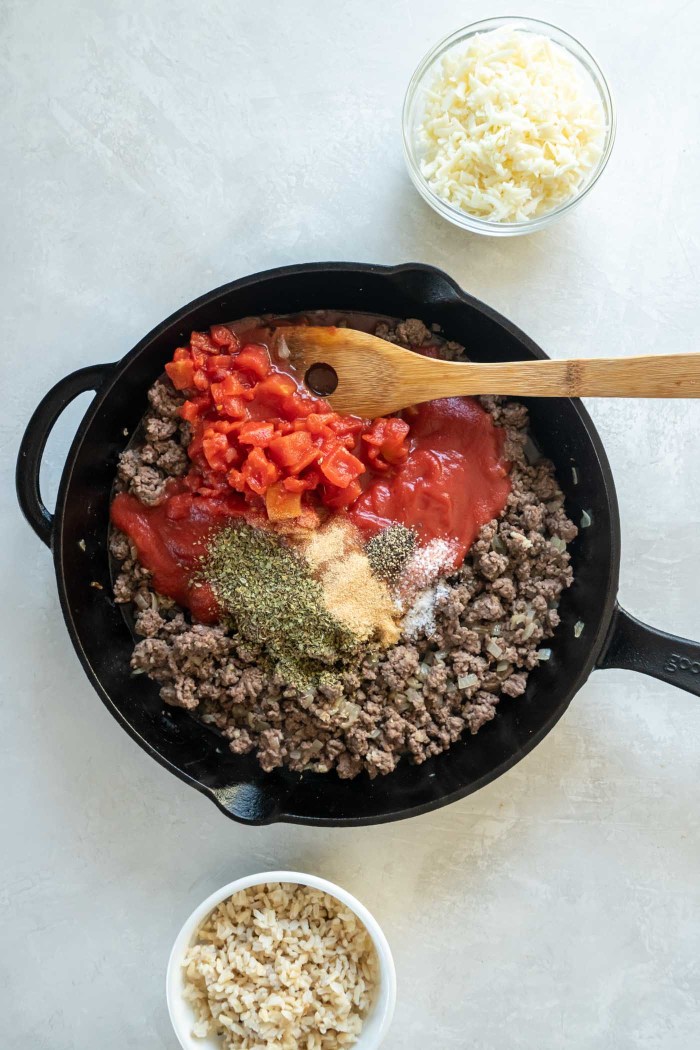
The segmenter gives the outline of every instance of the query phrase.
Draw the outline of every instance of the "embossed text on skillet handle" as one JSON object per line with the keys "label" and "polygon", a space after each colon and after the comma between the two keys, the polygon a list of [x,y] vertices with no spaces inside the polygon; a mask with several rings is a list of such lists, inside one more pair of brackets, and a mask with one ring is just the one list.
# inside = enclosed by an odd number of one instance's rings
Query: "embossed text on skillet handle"
{"label": "embossed text on skillet handle", "polygon": [[623,668],[641,672],[700,696],[700,643],[662,632],[641,622],[617,605],[603,652],[598,661],[598,668]]}

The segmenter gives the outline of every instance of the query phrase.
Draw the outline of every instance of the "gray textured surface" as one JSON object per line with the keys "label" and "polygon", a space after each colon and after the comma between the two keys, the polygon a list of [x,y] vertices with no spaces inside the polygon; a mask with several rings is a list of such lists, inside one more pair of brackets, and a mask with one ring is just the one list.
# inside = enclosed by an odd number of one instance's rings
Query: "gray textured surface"
{"label": "gray textured surface", "polygon": [[[578,212],[548,232],[508,243],[469,238],[435,218],[412,190],[402,166],[398,113],[412,66],[435,39],[472,17],[502,13],[486,4],[438,0],[271,3],[1,0],[0,54],[3,348],[3,661],[1,764],[3,814],[1,974],[2,1045],[31,1050],[175,1050],[162,991],[169,943],[187,912],[212,889],[242,873],[272,867],[305,867],[344,884],[378,914],[396,954],[400,1001],[387,1049],[512,1050],[686,1050],[699,1028],[700,702],[671,688],[621,671],[596,674],[552,735],[522,765],[481,793],[437,814],[390,827],[343,832],[292,828],[241,829],[147,758],[113,722],[87,683],[68,643],[58,608],[50,558],[19,518],[9,489],[20,428],[49,384],[76,366],[119,357],[161,318],[199,293],[244,273],[287,262],[328,258],[434,262],[523,327],[553,355],[698,350],[700,252],[698,6],[661,3],[531,3],[526,13],[548,17],[582,38],[609,74],[619,110],[618,144],[605,179]],[[700,637],[696,579],[700,565],[700,404],[591,403],[619,485],[624,547],[621,593],[630,610],[668,629]],[[46,490],[53,490],[79,406],[62,420],[47,454]]]}

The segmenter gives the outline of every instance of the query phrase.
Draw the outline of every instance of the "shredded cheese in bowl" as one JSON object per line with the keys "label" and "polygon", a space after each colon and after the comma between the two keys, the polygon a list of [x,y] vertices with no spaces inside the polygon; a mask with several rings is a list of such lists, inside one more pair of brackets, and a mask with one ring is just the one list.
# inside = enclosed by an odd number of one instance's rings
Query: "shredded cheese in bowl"
{"label": "shredded cheese in bowl", "polygon": [[450,210],[486,224],[529,224],[558,212],[578,198],[599,173],[612,145],[612,123],[605,100],[609,98],[572,50],[552,40],[550,35],[520,28],[525,19],[484,32],[463,31],[444,42],[420,66],[412,84],[408,133],[411,138],[409,161],[415,183],[433,206],[442,202]]}

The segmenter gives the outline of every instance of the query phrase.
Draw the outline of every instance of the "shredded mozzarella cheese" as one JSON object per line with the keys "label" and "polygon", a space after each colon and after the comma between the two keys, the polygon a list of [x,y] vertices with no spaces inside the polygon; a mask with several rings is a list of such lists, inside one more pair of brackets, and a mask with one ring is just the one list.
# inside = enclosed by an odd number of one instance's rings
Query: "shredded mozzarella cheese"
{"label": "shredded mozzarella cheese", "polygon": [[434,193],[450,204],[470,214],[493,222],[522,222],[543,215],[576,195],[596,166],[602,152],[605,130],[603,107],[590,75],[572,54],[546,37],[506,27],[472,37],[465,50],[447,52],[427,92],[423,121],[417,130],[422,173]]}

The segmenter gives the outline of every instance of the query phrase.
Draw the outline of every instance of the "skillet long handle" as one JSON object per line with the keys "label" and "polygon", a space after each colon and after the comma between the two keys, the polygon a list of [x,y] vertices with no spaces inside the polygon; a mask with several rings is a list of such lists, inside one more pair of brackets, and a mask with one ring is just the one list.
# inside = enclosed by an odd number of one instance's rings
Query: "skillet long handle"
{"label": "skillet long handle", "polygon": [[616,606],[606,646],[596,665],[600,668],[622,668],[645,673],[700,697],[700,643],[667,634],[643,623],[632,616],[619,606]]}
{"label": "skillet long handle", "polygon": [[463,384],[455,364],[442,377],[453,394],[472,393],[541,397],[700,398],[700,354],[665,355],[608,359],[548,360],[494,364],[478,364],[470,377],[465,370]]}

